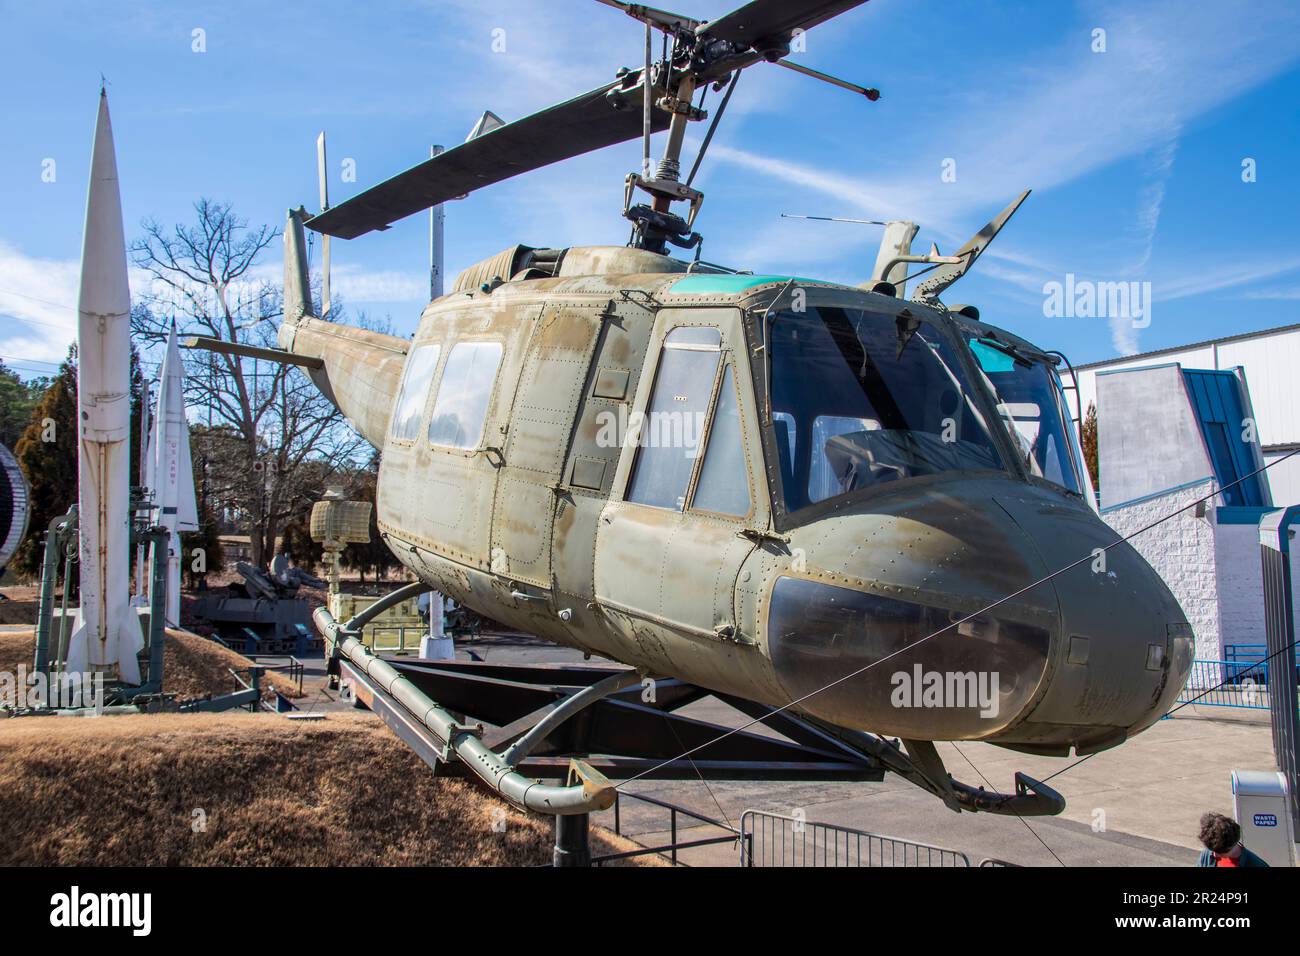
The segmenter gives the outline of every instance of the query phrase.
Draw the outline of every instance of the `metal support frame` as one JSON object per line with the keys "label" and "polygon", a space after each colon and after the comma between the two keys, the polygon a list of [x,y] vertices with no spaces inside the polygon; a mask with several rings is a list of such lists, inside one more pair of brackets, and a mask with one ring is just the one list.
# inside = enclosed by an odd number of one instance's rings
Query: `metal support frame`
{"label": "metal support frame", "polygon": [[589,841],[589,815],[584,813],[576,815],[556,815],[554,819],[555,835],[553,854],[553,866],[558,867],[590,867],[592,860]]}
{"label": "metal support frame", "polygon": [[145,650],[148,655],[146,677],[138,687],[123,686],[113,693],[112,700],[116,703],[125,703],[135,699],[162,694],[166,622],[165,617],[168,580],[168,551],[170,544],[170,533],[166,527],[145,525],[133,528],[132,547],[144,541],[149,545],[150,591],[150,614],[148,640]]}
{"label": "metal support frame", "polygon": [[[60,555],[65,553],[68,539],[75,533],[77,505],[73,505],[66,514],[56,516],[50,520],[44,540],[44,556],[41,578],[35,639],[34,673],[48,673],[51,665],[50,642],[53,623],[53,602],[58,583],[58,564]],[[65,574],[64,585],[64,606],[67,604],[68,580]],[[54,660],[58,660],[58,646]]]}
{"label": "metal support frame", "polygon": [[[393,659],[391,665],[440,706],[491,726],[482,733],[483,744],[497,749],[526,741],[527,752],[514,765],[532,777],[555,778],[566,776],[571,759],[579,756],[587,766],[611,778],[683,779],[844,780],[882,780],[882,764],[852,744],[837,739],[803,718],[674,679],[655,680],[652,695],[643,693],[636,670],[613,664],[497,664],[478,662]],[[682,715],[677,711],[711,696],[750,717],[758,718],[787,739],[731,728]],[[694,751],[690,759],[679,759],[686,750]]]}
{"label": "metal support frame", "polygon": [[608,808],[614,800],[614,789],[605,777],[576,759],[569,761],[568,772],[573,783],[561,786],[543,784],[517,772],[503,757],[480,739],[484,732],[482,725],[467,724],[424,693],[417,685],[390,663],[371,653],[355,636],[367,621],[400,601],[428,589],[426,585],[417,582],[394,591],[362,611],[344,625],[339,625],[326,608],[318,608],[314,619],[329,644],[331,656],[347,663],[360,700],[378,712],[395,732],[428,761],[430,753],[441,763],[458,759],[492,789],[516,805],[537,812],[559,815],[577,815]]}

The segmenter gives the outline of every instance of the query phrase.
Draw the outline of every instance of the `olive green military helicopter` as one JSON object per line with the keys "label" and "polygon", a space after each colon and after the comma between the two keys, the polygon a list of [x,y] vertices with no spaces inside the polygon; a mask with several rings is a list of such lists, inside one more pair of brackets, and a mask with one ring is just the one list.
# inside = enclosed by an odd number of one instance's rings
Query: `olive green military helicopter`
{"label": "olive green military helicopter", "polygon": [[[913,224],[889,223],[872,279],[861,287],[727,269],[701,261],[695,172],[743,70],[775,63],[876,100],[879,93],[785,60],[795,37],[862,0],[756,0],[710,23],[618,0],[601,0],[646,24],[646,63],[581,96],[482,134],[314,216],[295,209],[286,227],[285,313],[277,357],[299,365],[381,455],[376,519],[388,546],[421,582],[504,624],[630,667],[560,703],[505,754],[358,644],[352,629],[319,616],[336,656],[362,668],[403,703],[403,718],[519,804],[564,814],[594,807],[609,794],[604,782],[544,788],[518,774],[518,757],[583,706],[646,677],[678,680],[801,717],[827,736],[857,745],[954,808],[1024,814],[1061,812],[1061,795],[1021,773],[1011,795],[970,788],[947,775],[933,742],[978,740],[1037,755],[1086,754],[1118,744],[1164,715],[1190,670],[1192,632],[1162,579],[1098,517],[1073,417],[1056,367],[1064,358],[981,320],[974,307],[945,307],[939,296],[968,270],[1024,198],[1024,194],[952,256],[910,254]],[[461,272],[450,291],[427,305],[411,340],[345,326],[313,316],[303,229],[347,240],[531,169],[641,137],[644,166],[625,178],[623,212],[632,230],[627,247],[512,247]],[[723,94],[691,171],[682,179],[681,153],[688,124],[705,120],[705,88]],[[667,131],[662,159],[650,169],[650,134]],[[904,299],[909,264],[927,274]],[[663,55],[652,59],[651,31],[663,34]]]}

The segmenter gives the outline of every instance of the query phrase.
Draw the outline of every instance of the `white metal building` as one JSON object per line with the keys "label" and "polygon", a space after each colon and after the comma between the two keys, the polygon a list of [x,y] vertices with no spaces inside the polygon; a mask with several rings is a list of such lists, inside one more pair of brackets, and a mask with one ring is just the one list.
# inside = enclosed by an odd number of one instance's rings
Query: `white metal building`
{"label": "white metal building", "polygon": [[[1230,370],[1240,366],[1249,392],[1265,462],[1271,462],[1300,447],[1300,323],[1078,366],[1081,406],[1084,413],[1096,399],[1096,377],[1098,373],[1120,369],[1146,367],[1177,363],[1185,369]],[[1266,472],[1275,506],[1300,503],[1300,454]],[[1063,372],[1066,385],[1070,384],[1068,372]]]}

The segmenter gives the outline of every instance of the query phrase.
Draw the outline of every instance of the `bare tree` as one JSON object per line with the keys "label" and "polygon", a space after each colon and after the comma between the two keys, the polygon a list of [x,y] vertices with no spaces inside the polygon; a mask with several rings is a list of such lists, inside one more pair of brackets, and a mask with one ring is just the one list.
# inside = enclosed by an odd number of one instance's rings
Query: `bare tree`
{"label": "bare tree", "polygon": [[[312,460],[312,485],[320,481],[321,467],[327,473],[362,458],[368,446],[346,426],[342,417],[300,371],[284,364],[195,349],[186,355],[187,403],[200,411],[195,420],[233,437],[240,453],[238,462],[220,462],[221,480],[215,483],[230,497],[223,504],[235,511],[249,532],[252,562],[263,566],[274,552],[278,531],[287,520],[309,506],[304,485],[303,463]],[[278,319],[282,314],[282,296],[277,267],[262,267],[263,255],[280,234],[269,226],[251,227],[226,204],[203,199],[195,204],[196,222],[165,228],[151,220],[143,223],[144,235],[131,244],[135,264],[151,276],[151,287],[137,299],[132,318],[133,330],[143,341],[162,342],[174,321],[179,335],[197,335],[261,346],[274,346]]]}

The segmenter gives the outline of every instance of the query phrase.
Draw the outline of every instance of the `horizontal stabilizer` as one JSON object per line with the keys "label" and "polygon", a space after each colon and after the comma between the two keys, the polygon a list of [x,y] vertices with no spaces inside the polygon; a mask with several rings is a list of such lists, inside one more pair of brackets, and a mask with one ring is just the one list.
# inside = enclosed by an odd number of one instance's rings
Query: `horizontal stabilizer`
{"label": "horizontal stabilizer", "polygon": [[281,349],[255,346],[211,337],[189,336],[181,340],[181,345],[188,349],[200,349],[243,357],[294,365],[312,369],[322,368],[324,364],[322,359],[318,357],[298,354]]}

